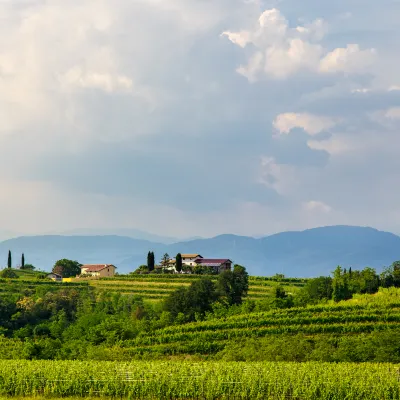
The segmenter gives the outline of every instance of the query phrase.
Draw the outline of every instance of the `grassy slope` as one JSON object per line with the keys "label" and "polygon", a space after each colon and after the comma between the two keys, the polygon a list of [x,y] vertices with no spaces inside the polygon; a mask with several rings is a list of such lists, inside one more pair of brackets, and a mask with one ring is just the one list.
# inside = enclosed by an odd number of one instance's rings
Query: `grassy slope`
{"label": "grassy slope", "polygon": [[293,334],[302,333],[307,335],[368,333],[377,330],[400,329],[400,289],[385,289],[375,295],[357,296],[352,300],[335,304],[318,305],[305,308],[297,308],[248,313],[214,320],[198,322],[177,326],[173,326],[140,335],[133,341],[125,343],[126,351],[132,354],[156,354],[212,353],[221,349],[229,342],[234,342],[247,338],[258,338],[270,335]]}
{"label": "grassy slope", "polygon": [[23,279],[26,280],[31,279],[35,279],[39,276],[45,274],[45,272],[41,271],[22,270],[20,269],[12,269],[12,270],[18,277]]}

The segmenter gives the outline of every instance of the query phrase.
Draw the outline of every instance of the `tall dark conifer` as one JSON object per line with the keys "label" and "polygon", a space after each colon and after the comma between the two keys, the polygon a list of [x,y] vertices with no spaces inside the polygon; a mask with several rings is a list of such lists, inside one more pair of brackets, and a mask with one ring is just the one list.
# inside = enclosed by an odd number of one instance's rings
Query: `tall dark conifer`
{"label": "tall dark conifer", "polygon": [[181,253],[178,253],[176,256],[176,263],[175,268],[177,272],[181,272],[182,270],[182,258]]}
{"label": "tall dark conifer", "polygon": [[23,269],[25,265],[25,260],[24,253],[22,253],[21,262],[21,268]]}
{"label": "tall dark conifer", "polygon": [[12,257],[11,252],[9,249],[8,255],[8,259],[7,264],[8,268],[12,268]]}
{"label": "tall dark conifer", "polygon": [[149,271],[153,271],[155,266],[155,261],[154,252],[150,252],[149,250],[147,258],[147,266]]}

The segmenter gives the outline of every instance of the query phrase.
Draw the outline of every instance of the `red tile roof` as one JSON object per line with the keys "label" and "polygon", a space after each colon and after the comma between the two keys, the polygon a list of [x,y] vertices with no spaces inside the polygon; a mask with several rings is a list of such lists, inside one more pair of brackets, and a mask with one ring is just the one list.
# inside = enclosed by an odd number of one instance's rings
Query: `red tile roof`
{"label": "red tile roof", "polygon": [[227,262],[231,263],[233,262],[229,259],[208,259],[200,258],[195,260],[195,262],[199,264],[216,264],[220,265],[225,263]]}
{"label": "red tile roof", "polygon": [[88,265],[83,265],[81,266],[81,270],[85,268],[87,272],[98,272],[108,267],[112,266],[115,268],[116,268],[114,265],[110,264],[86,264]]}

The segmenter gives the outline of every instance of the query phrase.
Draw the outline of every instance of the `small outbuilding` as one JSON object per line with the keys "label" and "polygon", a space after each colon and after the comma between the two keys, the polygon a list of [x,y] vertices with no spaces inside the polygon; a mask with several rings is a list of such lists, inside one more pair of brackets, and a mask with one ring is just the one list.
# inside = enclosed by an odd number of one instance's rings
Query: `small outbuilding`
{"label": "small outbuilding", "polygon": [[55,273],[51,273],[47,275],[47,278],[52,280],[55,281],[62,282],[63,279],[61,275]]}

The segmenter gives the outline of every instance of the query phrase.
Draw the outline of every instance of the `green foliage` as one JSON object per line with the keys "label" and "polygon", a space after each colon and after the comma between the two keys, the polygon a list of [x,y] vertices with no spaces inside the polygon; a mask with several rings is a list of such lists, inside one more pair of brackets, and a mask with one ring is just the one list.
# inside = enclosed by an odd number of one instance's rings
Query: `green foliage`
{"label": "green foliage", "polygon": [[5,269],[0,272],[0,278],[15,279],[19,278],[18,277],[18,276],[14,271],[9,268]]}
{"label": "green foliage", "polygon": [[147,265],[142,265],[138,267],[134,272],[134,274],[138,274],[147,273],[149,272],[149,269]]}
{"label": "green foliage", "polygon": [[197,318],[203,318],[206,312],[212,310],[212,305],[217,299],[217,294],[213,282],[206,278],[204,278],[193,282],[188,288],[179,288],[168,296],[164,303],[164,310],[170,313],[176,319],[180,313],[183,315],[185,321],[193,321]]}
{"label": "green foliage", "polygon": [[283,287],[279,285],[280,286],[276,286],[274,296],[277,299],[284,299],[288,297]]}
{"label": "green foliage", "polygon": [[12,268],[12,257],[11,250],[9,250],[8,255],[7,263],[7,267],[10,269]]}
{"label": "green foliage", "polygon": [[80,269],[81,265],[78,261],[74,261],[66,259],[61,259],[56,262],[52,270],[53,273],[60,275],[64,278],[74,277],[78,275],[80,275]]}
{"label": "green foliage", "polygon": [[21,268],[24,269],[25,263],[25,258],[24,253],[22,253],[21,260]]}
{"label": "green foliage", "polygon": [[154,270],[155,266],[155,259],[154,252],[150,252],[149,250],[147,257],[147,263],[148,271],[151,272]]}
{"label": "green foliage", "polygon": [[31,270],[31,271],[35,270],[35,266],[34,266],[31,264],[23,264],[25,265],[21,265],[20,269],[23,270]]}
{"label": "green foliage", "polygon": [[334,276],[332,285],[333,289],[333,300],[336,302],[349,299],[353,296],[349,288],[348,276],[339,265],[334,272]]}
{"label": "green foliage", "polygon": [[182,261],[182,257],[181,253],[178,253],[176,256],[176,263],[175,268],[177,272],[181,272],[182,270],[183,265]]}
{"label": "green foliage", "polygon": [[235,265],[233,271],[225,271],[219,274],[217,286],[217,289],[221,297],[230,305],[241,304],[243,297],[247,296],[248,288],[248,274],[243,266]]}
{"label": "green foliage", "polygon": [[289,335],[282,335],[259,339],[245,339],[235,343],[231,343],[215,356],[216,359],[228,361],[242,361],[307,362],[311,361],[326,362],[385,362],[400,363],[400,357],[400,329],[391,331],[377,331],[355,335],[342,336],[334,335],[315,335],[310,337],[303,334]]}
{"label": "green foliage", "polygon": [[325,277],[321,277],[308,280],[304,287],[298,293],[295,298],[296,305],[303,306],[309,304],[315,304],[332,299],[333,292],[332,277]]}
{"label": "green foliage", "polygon": [[400,287],[400,261],[396,261],[389,267],[384,269],[382,273],[380,278],[381,280],[382,286],[387,288],[392,286],[396,287]]}
{"label": "green foliage", "polygon": [[164,268],[168,267],[169,263],[170,257],[168,253],[165,253],[162,258],[161,260],[161,264]]}
{"label": "green foliage", "polygon": [[[13,361],[7,360],[0,363],[0,391],[4,397],[13,397],[17,398],[42,396],[46,398],[92,398],[161,399],[235,399],[239,400],[294,399],[326,400],[339,399],[354,400],[399,399],[398,367],[390,364],[365,364],[361,369],[359,365],[350,363],[336,364],[310,362],[306,364],[292,363],[254,363],[217,362],[211,361],[206,363],[192,362],[160,361],[113,362],[91,361]],[[87,354],[93,356],[100,354],[114,360],[123,352],[118,348],[110,348],[107,353],[101,348],[87,347]],[[45,351],[49,355],[57,349],[58,342],[53,340],[46,349],[42,342],[33,343],[29,352],[33,360],[37,351]],[[307,347],[298,349],[299,354],[306,351]]]}

